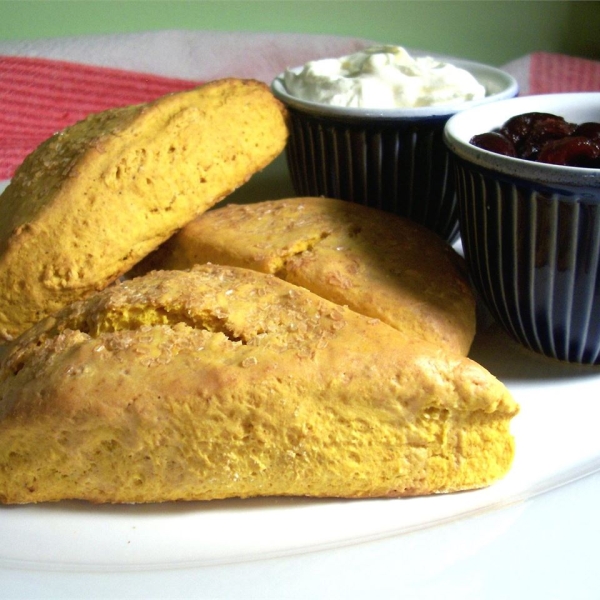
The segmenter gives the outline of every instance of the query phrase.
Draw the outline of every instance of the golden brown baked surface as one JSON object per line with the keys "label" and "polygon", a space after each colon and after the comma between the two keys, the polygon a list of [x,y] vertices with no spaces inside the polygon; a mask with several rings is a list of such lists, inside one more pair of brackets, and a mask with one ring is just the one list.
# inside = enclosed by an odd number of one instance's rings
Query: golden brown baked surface
{"label": "golden brown baked surface", "polygon": [[287,130],[283,108],[262,82],[226,78],[186,92],[169,95],[147,104],[111,110],[95,114],[53,136],[26,158],[0,199],[0,340],[10,339],[46,315],[109,284],[186,223],[223,198],[278,156],[285,146]]}
{"label": "golden brown baked surface", "polygon": [[451,351],[467,355],[475,333],[475,300],[462,258],[446,243],[430,231],[405,219],[353,203],[325,198],[293,198],[243,205],[232,204],[207,212],[186,226],[137,268],[138,273],[155,268],[182,269],[209,262],[248,268],[271,274],[306,288],[327,299],[366,315],[378,318],[405,333],[443,346]]}
{"label": "golden brown baked surface", "polygon": [[482,367],[461,355],[447,353],[428,343],[412,340],[385,324],[335,304],[277,278],[246,269],[206,265],[192,270],[156,272],[109,288],[38,323],[6,348],[0,366],[0,503],[25,503],[75,498],[98,502],[150,502],[272,495],[331,497],[402,496],[482,487],[505,475],[511,464],[514,450],[509,424],[518,409],[505,387]]}

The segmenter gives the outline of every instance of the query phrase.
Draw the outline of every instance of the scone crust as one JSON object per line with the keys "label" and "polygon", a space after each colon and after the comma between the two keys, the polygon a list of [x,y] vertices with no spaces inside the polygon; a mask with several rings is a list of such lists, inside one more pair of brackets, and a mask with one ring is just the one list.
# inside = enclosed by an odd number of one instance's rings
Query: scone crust
{"label": "scone crust", "polygon": [[149,502],[274,495],[333,497],[399,496],[451,491],[486,486],[504,475],[512,462],[515,445],[508,426],[518,407],[504,386],[480,366],[469,359],[408,338],[377,319],[368,318],[272,276],[244,269],[208,265],[189,271],[160,271],[114,286],[37,324],[7,348],[0,367],[0,501],[8,504],[77,498],[98,502]]}
{"label": "scone crust", "polygon": [[9,340],[43,317],[109,284],[189,221],[216,203],[269,163],[283,150],[287,137],[286,112],[264,83],[250,80],[226,79],[209,83],[193,90],[169,95],[147,104],[114,109],[93,115],[53,136],[26,158],[0,199],[0,339]]}
{"label": "scone crust", "polygon": [[327,299],[366,315],[377,318],[407,334],[441,345],[451,351],[467,355],[475,333],[475,300],[463,258],[435,234],[413,222],[381,211],[341,200],[309,197],[270,201],[244,205],[231,204],[208,212],[186,226],[137,269],[168,268],[183,269],[208,262],[249,268],[274,275],[308,289]]}

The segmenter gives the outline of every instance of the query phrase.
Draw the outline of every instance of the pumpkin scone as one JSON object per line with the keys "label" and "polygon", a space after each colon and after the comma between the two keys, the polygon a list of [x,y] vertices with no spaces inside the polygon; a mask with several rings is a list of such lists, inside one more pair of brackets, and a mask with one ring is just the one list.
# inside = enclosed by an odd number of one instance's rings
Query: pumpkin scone
{"label": "pumpkin scone", "polygon": [[519,409],[504,385],[477,363],[426,342],[412,340],[378,320],[366,317],[275,277],[240,268],[207,265],[188,271],[162,271],[119,283],[38,323],[6,348],[0,366],[0,503],[22,503],[79,499],[102,503],[136,503],[275,495],[353,498],[428,494],[484,487],[508,473],[515,449],[509,423]]}
{"label": "pumpkin scone", "polygon": [[462,257],[450,246],[430,231],[406,219],[354,203],[320,197],[316,198],[296,198],[241,205],[232,204],[207,212],[184,228],[135,269],[140,273],[152,269],[182,269],[207,262],[248,268],[271,274],[306,288],[325,298],[366,315],[377,318],[409,335],[442,345],[451,351],[467,355],[475,333],[475,299]]}
{"label": "pumpkin scone", "polygon": [[268,165],[284,148],[287,137],[286,113],[265,84],[252,80],[224,79],[184,92],[168,95],[149,103],[96,113],[51,137],[27,157],[0,198],[0,340],[9,340],[43,317],[80,298],[107,286],[189,221],[228,195],[256,172]]}

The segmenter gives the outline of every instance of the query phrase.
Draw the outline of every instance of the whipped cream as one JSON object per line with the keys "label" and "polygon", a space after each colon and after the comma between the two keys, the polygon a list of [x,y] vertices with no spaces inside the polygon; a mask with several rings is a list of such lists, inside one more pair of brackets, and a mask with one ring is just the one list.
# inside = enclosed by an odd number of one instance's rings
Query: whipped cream
{"label": "whipped cream", "polygon": [[301,99],[336,106],[378,109],[393,108],[409,108],[455,104],[483,98],[487,92],[472,74],[449,63],[442,62],[432,57],[412,57],[403,47],[386,45],[369,48],[337,59],[325,59],[307,62],[298,73],[288,69],[284,75],[284,82],[288,93]]}

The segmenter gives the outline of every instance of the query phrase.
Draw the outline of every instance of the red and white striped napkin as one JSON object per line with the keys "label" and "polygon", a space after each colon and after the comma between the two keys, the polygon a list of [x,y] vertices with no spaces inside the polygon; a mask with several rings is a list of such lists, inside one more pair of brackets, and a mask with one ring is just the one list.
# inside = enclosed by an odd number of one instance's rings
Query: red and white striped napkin
{"label": "red and white striped napkin", "polygon": [[[85,117],[90,113],[113,107],[145,102],[171,92],[188,89],[200,84],[199,80],[175,78],[111,67],[34,56],[0,55],[0,180],[10,178],[25,156],[53,133]],[[520,85],[522,94],[535,94],[574,91],[600,91],[600,62],[557,54],[539,52],[510,63],[504,67],[516,77]],[[307,50],[295,36],[293,40],[294,48],[298,48],[304,60]],[[345,40],[337,38],[331,42],[342,48]],[[351,38],[346,44],[355,47],[359,42]],[[325,47],[319,51],[325,53]]]}
{"label": "red and white striped napkin", "polygon": [[531,55],[529,65],[529,94],[563,93],[568,92],[600,92],[600,62],[587,59],[552,53],[539,52]]}
{"label": "red and white striped napkin", "polygon": [[110,108],[146,102],[168,93],[193,88],[201,83],[191,81],[61,61],[24,57],[0,56],[0,179],[9,179],[24,157],[55,132],[84,118],[89,114]]}
{"label": "red and white striped napkin", "polygon": [[55,132],[95,111],[117,106],[147,101],[169,92],[191,88],[201,82],[224,77],[254,78],[267,82],[287,67],[304,63],[308,60],[351,53],[373,42],[360,38],[306,34],[163,30],[155,31],[26,40],[0,41],[0,180],[10,178],[24,157],[40,143]]}

